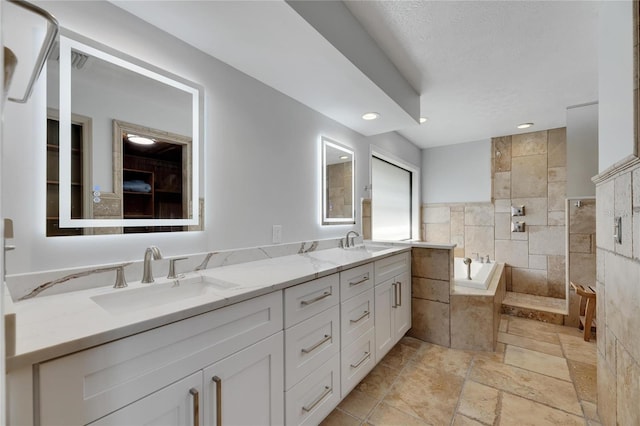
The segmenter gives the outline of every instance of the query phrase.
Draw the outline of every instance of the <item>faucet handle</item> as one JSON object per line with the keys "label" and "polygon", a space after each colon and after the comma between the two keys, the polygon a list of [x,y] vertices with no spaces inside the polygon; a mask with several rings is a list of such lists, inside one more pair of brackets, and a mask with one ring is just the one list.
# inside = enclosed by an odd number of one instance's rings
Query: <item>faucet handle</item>
{"label": "faucet handle", "polygon": [[178,278],[178,277],[175,272],[175,263],[178,261],[187,259],[187,257],[180,257],[176,258],[173,258],[169,260],[169,272],[167,276],[167,279],[174,279]]}
{"label": "faucet handle", "polygon": [[113,287],[114,288],[124,288],[128,286],[124,273],[124,266],[119,266],[116,270],[116,281]]}

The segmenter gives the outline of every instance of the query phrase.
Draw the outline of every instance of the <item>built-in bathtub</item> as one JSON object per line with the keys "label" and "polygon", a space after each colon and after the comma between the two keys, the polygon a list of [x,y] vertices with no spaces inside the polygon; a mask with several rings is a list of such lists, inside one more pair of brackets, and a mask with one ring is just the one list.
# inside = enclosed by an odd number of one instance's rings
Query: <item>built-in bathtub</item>
{"label": "built-in bathtub", "polygon": [[471,279],[468,278],[467,269],[467,265],[464,264],[464,259],[455,257],[454,260],[454,280],[455,286],[459,286],[479,289],[483,290],[487,290],[491,281],[497,262],[483,263],[471,260]]}

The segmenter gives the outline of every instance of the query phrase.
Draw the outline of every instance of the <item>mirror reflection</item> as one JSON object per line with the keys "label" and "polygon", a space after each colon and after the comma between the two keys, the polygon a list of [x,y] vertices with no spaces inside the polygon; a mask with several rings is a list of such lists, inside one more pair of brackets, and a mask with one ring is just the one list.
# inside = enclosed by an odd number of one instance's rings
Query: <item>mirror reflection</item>
{"label": "mirror reflection", "polygon": [[354,182],[354,152],[348,148],[326,138],[322,138],[322,152],[323,188],[322,192],[323,214],[323,225],[336,224],[355,224]]}
{"label": "mirror reflection", "polygon": [[53,55],[48,64],[47,177],[47,236],[132,232],[162,232],[191,230],[199,226],[200,197],[199,192],[200,94],[198,88],[131,58],[106,52],[104,47],[98,49],[61,35],[59,42],[59,55]]}

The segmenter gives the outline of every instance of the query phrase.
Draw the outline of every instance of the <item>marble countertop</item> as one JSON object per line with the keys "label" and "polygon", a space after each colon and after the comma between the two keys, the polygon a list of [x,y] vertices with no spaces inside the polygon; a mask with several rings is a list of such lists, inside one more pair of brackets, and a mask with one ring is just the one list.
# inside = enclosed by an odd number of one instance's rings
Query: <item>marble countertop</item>
{"label": "marble countertop", "polygon": [[[335,248],[213,268],[187,274],[184,279],[177,280],[157,279],[154,284],[129,283],[128,288],[101,287],[26,300],[12,304],[16,317],[16,344],[15,355],[7,358],[7,372],[145,331],[232,304],[331,274],[412,249],[410,244],[391,245],[386,249],[378,247],[373,252],[362,248],[345,249]],[[147,292],[150,285],[159,290],[177,285],[188,286],[204,280],[214,284],[191,296],[180,299],[138,306],[134,309],[117,309],[119,300],[126,302],[128,296],[134,298],[136,292]],[[115,310],[108,310],[94,300],[115,299]]]}

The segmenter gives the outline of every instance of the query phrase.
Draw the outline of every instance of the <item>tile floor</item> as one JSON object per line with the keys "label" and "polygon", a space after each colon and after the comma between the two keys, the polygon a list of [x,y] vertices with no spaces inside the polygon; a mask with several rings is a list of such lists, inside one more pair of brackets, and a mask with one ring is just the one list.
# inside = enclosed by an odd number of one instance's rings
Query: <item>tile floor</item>
{"label": "tile floor", "polygon": [[323,422],[322,426],[393,425],[452,425],[456,426],[475,425],[600,425],[596,411],[596,340],[586,343],[579,329],[503,315],[500,325],[499,341],[496,353],[464,351],[446,348],[405,336]]}

